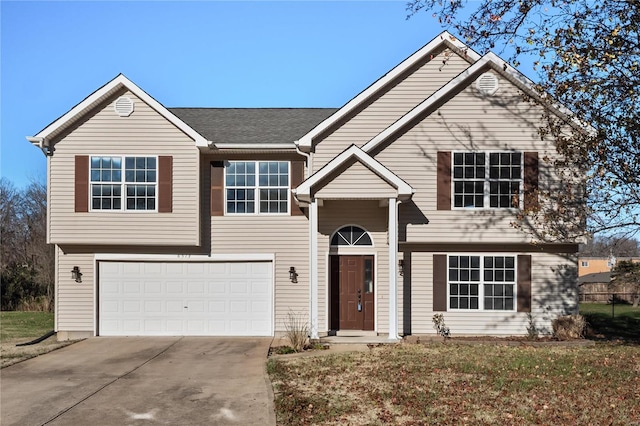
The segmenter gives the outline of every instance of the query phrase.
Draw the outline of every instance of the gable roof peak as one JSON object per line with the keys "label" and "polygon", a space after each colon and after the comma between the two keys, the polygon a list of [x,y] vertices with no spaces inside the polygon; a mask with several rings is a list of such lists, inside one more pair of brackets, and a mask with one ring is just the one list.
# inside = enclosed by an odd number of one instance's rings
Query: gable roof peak
{"label": "gable roof peak", "polygon": [[208,141],[201,135],[181,120],[155,99],[126,77],[123,73],[119,73],[118,75],[92,93],[76,105],[70,110],[48,125],[34,136],[27,136],[27,140],[40,148],[47,154],[52,154],[52,141],[65,130],[80,120],[90,111],[102,102],[124,88],[132,93],[141,100],[147,104],[183,132],[194,140],[197,147],[204,147],[208,146]]}
{"label": "gable roof peak", "polygon": [[376,93],[384,89],[389,84],[417,63],[422,60],[436,50],[445,47],[452,49],[465,58],[471,63],[478,61],[481,57],[478,53],[447,31],[444,31],[437,36],[388,72],[368,87],[353,98],[332,115],[320,123],[295,143],[301,148],[307,151],[311,149],[314,139],[334,124],[346,116]]}

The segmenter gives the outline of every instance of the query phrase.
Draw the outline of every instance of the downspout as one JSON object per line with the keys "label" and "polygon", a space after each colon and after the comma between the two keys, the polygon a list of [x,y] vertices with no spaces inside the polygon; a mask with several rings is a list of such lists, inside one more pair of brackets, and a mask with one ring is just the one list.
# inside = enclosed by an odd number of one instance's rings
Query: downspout
{"label": "downspout", "polygon": [[[317,257],[316,248],[317,250],[317,226],[314,226],[317,220],[317,205],[314,199],[310,200],[308,215],[309,219],[309,263],[308,267],[309,279],[309,319],[310,331],[309,335],[310,339],[318,339],[317,320],[317,296],[317,292],[315,263],[318,261],[313,257]],[[312,158],[311,153],[305,153],[299,149],[298,140],[294,141],[296,152],[301,155],[307,158],[307,173],[305,173],[305,179],[310,176],[312,169]]]}

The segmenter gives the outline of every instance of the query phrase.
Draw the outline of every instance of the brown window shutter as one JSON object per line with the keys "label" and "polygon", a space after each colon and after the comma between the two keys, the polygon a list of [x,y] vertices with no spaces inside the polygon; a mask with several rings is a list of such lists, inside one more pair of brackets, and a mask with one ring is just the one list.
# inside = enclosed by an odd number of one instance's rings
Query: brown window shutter
{"label": "brown window shutter", "polygon": [[437,210],[451,210],[451,152],[437,152]]}
{"label": "brown window shutter", "polygon": [[447,255],[441,255],[433,254],[433,311],[436,312],[440,311],[441,312],[447,311]]}
{"label": "brown window shutter", "polygon": [[89,206],[89,156],[75,156],[75,212],[88,212]]}
{"label": "brown window shutter", "polygon": [[539,166],[538,153],[536,152],[524,152],[524,206],[525,210],[537,210],[539,206],[538,201]]}
{"label": "brown window shutter", "polygon": [[531,312],[531,255],[519,255],[517,259],[518,264],[517,267],[518,271],[517,286],[517,312]]}
{"label": "brown window shutter", "polygon": [[211,216],[224,216],[224,161],[215,161],[211,163],[211,173],[210,196],[210,204]]}
{"label": "brown window shutter", "polygon": [[168,213],[172,212],[172,181],[173,167],[172,156],[158,156],[158,213]]}
{"label": "brown window shutter", "polygon": [[[291,161],[291,189],[297,188],[304,180],[304,161]],[[292,192],[290,198],[291,211],[291,215],[294,216],[304,215],[304,213],[300,207],[296,203]]]}

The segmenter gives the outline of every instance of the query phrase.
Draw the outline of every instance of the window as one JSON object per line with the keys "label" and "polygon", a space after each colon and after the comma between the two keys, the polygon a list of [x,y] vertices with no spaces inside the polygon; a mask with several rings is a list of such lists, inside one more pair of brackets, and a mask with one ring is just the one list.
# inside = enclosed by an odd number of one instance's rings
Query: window
{"label": "window", "polygon": [[448,298],[450,310],[494,310],[511,311],[515,310],[516,270],[515,256],[456,255],[448,257]]}
{"label": "window", "polygon": [[157,180],[157,157],[152,157],[93,156],[90,161],[91,210],[118,211],[156,211]]}
{"label": "window", "polygon": [[521,204],[523,155],[519,152],[468,152],[466,153],[453,153],[453,187],[454,207],[459,208],[519,208]]}
{"label": "window", "polygon": [[587,267],[589,266],[589,262],[587,261],[581,261],[581,266],[583,267]]}
{"label": "window", "polygon": [[363,229],[357,226],[345,226],[337,231],[333,236],[330,243],[331,246],[372,246],[372,240],[369,234]]}
{"label": "window", "polygon": [[226,212],[232,214],[287,214],[289,207],[289,162],[285,161],[229,161],[225,169]]}

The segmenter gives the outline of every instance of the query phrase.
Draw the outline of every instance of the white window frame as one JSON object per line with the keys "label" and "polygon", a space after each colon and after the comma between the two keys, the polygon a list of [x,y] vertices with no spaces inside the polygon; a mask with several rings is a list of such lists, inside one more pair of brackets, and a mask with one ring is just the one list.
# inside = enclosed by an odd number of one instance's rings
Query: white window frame
{"label": "white window frame", "polygon": [[[471,209],[478,210],[514,210],[523,209],[524,205],[524,151],[516,150],[492,150],[490,151],[453,151],[451,157],[451,208],[454,210],[467,210]],[[521,157],[519,187],[518,192],[519,198],[518,207],[490,207],[490,183],[497,181],[501,179],[491,179],[489,174],[490,166],[490,154],[500,154],[502,153],[508,153],[510,154],[519,153]],[[458,179],[454,178],[455,154],[485,154],[485,176],[483,180],[484,184],[483,189],[483,207],[467,207],[463,206],[459,207],[455,207],[455,181],[467,181],[470,179]],[[511,182],[516,179],[510,179]]]}
{"label": "white window frame", "polygon": [[[454,312],[487,312],[491,313],[500,312],[517,312],[518,263],[518,258],[517,254],[509,253],[457,253],[447,255],[446,271],[447,279],[447,311]],[[464,282],[470,284],[478,284],[478,309],[474,309],[468,308],[464,309],[458,308],[451,308],[450,303],[450,285],[451,283],[449,275],[449,259],[452,257],[468,257],[476,256],[480,257],[480,281],[470,281]],[[509,310],[505,309],[500,310],[494,309],[484,309],[484,284],[513,284],[513,308]],[[504,281],[500,282],[490,281],[485,282],[484,277],[484,257],[512,257],[514,260],[514,281]],[[460,283],[461,281],[453,281]]]}
{"label": "white window frame", "polygon": [[[224,214],[230,216],[251,216],[255,215],[264,216],[286,216],[290,215],[291,207],[291,161],[283,160],[245,160],[240,159],[236,160],[226,160],[224,166]],[[287,163],[288,170],[287,172],[288,176],[286,188],[283,186],[265,186],[261,187],[259,184],[260,171],[259,170],[259,163],[268,162]],[[227,182],[227,168],[230,163],[255,163],[255,185],[240,187],[241,186],[228,187]],[[235,212],[229,212],[227,209],[228,204],[227,195],[227,190],[234,188],[243,188],[248,190],[253,189],[254,193],[254,211],[241,213]],[[286,189],[287,193],[286,204],[287,202],[287,212],[260,212],[260,189]]]}
{"label": "white window frame", "polygon": [[[89,168],[88,172],[89,182],[89,212],[109,213],[114,212],[141,213],[157,213],[159,198],[158,192],[159,188],[159,159],[157,155],[143,155],[101,154],[94,154],[89,156]],[[126,191],[127,185],[131,184],[135,185],[137,182],[127,183],[125,175],[126,171],[126,158],[154,158],[156,166],[156,178],[154,183],[144,183],[144,185],[153,185],[155,188],[155,208],[143,210],[131,209],[126,209]],[[121,178],[120,182],[108,182],[94,181],[91,179],[92,159],[96,157],[105,158],[121,158]],[[119,185],[121,189],[121,193],[120,198],[121,202],[120,209],[93,209],[93,185]]]}
{"label": "white window frame", "polygon": [[589,262],[587,261],[583,261],[585,260],[581,261],[581,267],[589,267]]}

